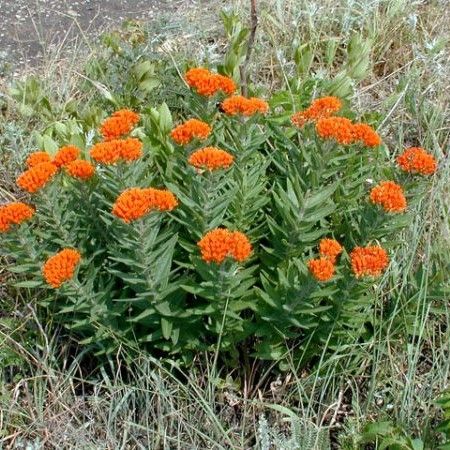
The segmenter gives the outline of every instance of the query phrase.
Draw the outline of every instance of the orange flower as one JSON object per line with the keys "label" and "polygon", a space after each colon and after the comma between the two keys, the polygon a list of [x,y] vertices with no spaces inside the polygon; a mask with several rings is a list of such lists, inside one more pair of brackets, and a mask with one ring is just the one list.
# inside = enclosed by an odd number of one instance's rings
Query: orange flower
{"label": "orange flower", "polygon": [[63,147],[59,149],[55,156],[53,160],[53,164],[60,168],[73,161],[80,157],[80,150],[77,146],[69,145]]}
{"label": "orange flower", "polygon": [[3,233],[9,231],[10,226],[9,217],[7,213],[6,208],[5,206],[0,206],[0,233]]}
{"label": "orange flower", "polygon": [[233,162],[234,158],[232,155],[225,151],[214,147],[206,147],[193,152],[190,156],[188,160],[190,164],[197,168],[206,168],[210,170],[214,170],[219,169],[226,168],[230,167]]}
{"label": "orange flower", "polygon": [[300,128],[304,126],[309,120],[308,116],[305,111],[300,111],[296,113],[294,113],[291,117],[291,121],[293,125],[298,127]]}
{"label": "orange flower", "polygon": [[121,156],[120,152],[120,148],[118,144],[119,140],[111,140],[111,141],[96,143],[90,150],[90,156],[96,161],[100,163],[107,164],[113,164],[117,162]]}
{"label": "orange flower", "polygon": [[118,142],[120,157],[127,161],[132,161],[137,159],[141,157],[142,153],[143,143],[139,139],[133,138],[130,138],[122,140],[116,142]]}
{"label": "orange flower", "polygon": [[383,181],[378,185],[371,190],[370,195],[370,199],[372,203],[377,204],[381,206],[388,212],[402,212],[406,209],[407,203],[401,186],[391,181]]}
{"label": "orange flower", "polygon": [[334,264],[339,254],[343,251],[343,247],[335,239],[325,238],[320,241],[319,246],[319,251],[321,256],[330,259]]}
{"label": "orange flower", "polygon": [[378,246],[368,246],[366,247],[357,247],[350,253],[352,269],[356,277],[369,276],[379,276],[385,270],[388,265],[389,261],[388,255],[384,249]]}
{"label": "orange flower", "polygon": [[230,248],[230,233],[228,229],[217,228],[205,234],[201,240],[196,244],[199,246],[203,260],[207,262],[214,262],[220,264],[228,256]]}
{"label": "orange flower", "polygon": [[177,144],[182,145],[187,144],[195,138],[203,140],[208,137],[212,130],[210,126],[206,123],[196,119],[189,119],[189,120],[173,129],[171,133],[171,137]]}
{"label": "orange flower", "polygon": [[139,139],[133,138],[129,138],[125,139],[114,139],[104,142],[97,143],[91,148],[90,153],[91,157],[98,162],[105,164],[114,164],[120,159],[127,161],[132,161],[137,159],[142,156],[143,143]]}
{"label": "orange flower", "polygon": [[236,89],[236,85],[232,79],[223,75],[215,74],[204,68],[194,68],[186,71],[185,77],[187,84],[192,88],[196,90],[198,94],[205,96],[214,96],[217,92],[222,91],[226,94],[231,95]]}
{"label": "orange flower", "polygon": [[14,202],[4,205],[0,205],[0,232],[4,232],[9,231],[10,225],[14,224],[18,225],[27,220],[31,219],[35,212],[33,208],[21,202]]}
{"label": "orange flower", "polygon": [[219,90],[223,92],[228,95],[232,95],[236,90],[236,86],[234,82],[230,77],[224,76],[225,75],[216,74],[214,76],[219,86]]}
{"label": "orange flower", "polygon": [[43,267],[43,275],[47,283],[54,288],[58,288],[66,281],[72,278],[77,264],[79,263],[81,256],[77,250],[69,249],[63,249],[63,250],[49,258],[45,263]]}
{"label": "orange flower", "polygon": [[112,213],[126,222],[137,220],[147,214],[153,209],[161,211],[169,211],[176,207],[178,203],[174,195],[169,191],[150,188],[130,188],[119,195],[119,196],[113,206]]}
{"label": "orange flower", "polygon": [[129,133],[140,120],[139,114],[127,109],[123,109],[113,113],[111,117],[107,118],[102,124],[100,130],[105,140],[109,140],[118,138],[124,135]]}
{"label": "orange flower", "polygon": [[436,171],[437,167],[437,163],[434,157],[430,154],[420,147],[412,147],[405,150],[402,154],[397,157],[397,162],[400,167],[405,171],[413,173],[419,173],[425,175],[431,175]]}
{"label": "orange flower", "polygon": [[336,97],[331,96],[315,99],[311,104],[306,110],[295,113],[291,118],[292,123],[298,127],[302,127],[307,121],[315,121],[321,118],[329,117],[341,109],[342,103],[340,99]]}
{"label": "orange flower", "polygon": [[173,193],[167,190],[163,190],[151,188],[147,188],[145,191],[148,198],[150,209],[156,209],[160,211],[170,211],[175,208],[178,204],[177,200]]}
{"label": "orange flower", "polygon": [[335,272],[335,267],[333,263],[329,258],[325,257],[314,259],[308,261],[308,266],[309,270],[316,280],[323,282],[328,281],[332,278]]}
{"label": "orange flower", "polygon": [[197,244],[199,246],[203,260],[209,263],[214,262],[218,264],[222,263],[227,257],[231,257],[237,261],[242,262],[248,258],[252,250],[251,244],[245,234],[237,231],[236,232],[232,232],[227,229],[217,228],[206,233],[203,237]]}
{"label": "orange flower", "polygon": [[231,232],[230,241],[230,251],[229,249],[231,255],[236,261],[241,262],[245,261],[250,255],[252,250],[252,247],[249,240],[246,235],[239,231]]}
{"label": "orange flower", "polygon": [[31,219],[35,212],[34,208],[33,208],[26,204],[21,202],[15,202],[4,205],[9,222],[13,224],[19,224],[26,220]]}
{"label": "orange flower", "polygon": [[[334,139],[341,144],[350,144],[357,141],[361,141],[365,145],[369,147],[374,147],[380,145],[382,141],[380,137],[372,127],[363,123],[353,124],[349,119],[342,117],[320,117],[316,123],[316,131],[322,138],[329,139]],[[293,117],[291,121],[298,126],[301,126],[302,119]]]}
{"label": "orange flower", "polygon": [[51,162],[51,158],[49,154],[47,152],[41,151],[37,151],[30,154],[27,159],[26,162],[27,167],[30,168],[35,166],[40,163],[47,162],[47,163]]}
{"label": "orange flower", "polygon": [[187,71],[185,75],[185,79],[188,85],[192,88],[196,90],[198,94],[206,96],[210,96],[214,95],[217,91],[217,85],[214,78],[209,70],[202,68],[194,68]]}
{"label": "orange flower", "polygon": [[338,143],[343,144],[348,144],[352,143],[354,139],[353,130],[353,126],[350,120],[346,118],[340,117],[330,117],[326,118],[321,118],[317,121],[316,126],[316,130],[319,136],[325,139],[335,139]]}
{"label": "orange flower", "polygon": [[150,209],[147,195],[145,189],[135,188],[130,188],[119,195],[119,196],[113,206],[112,213],[126,222],[129,222],[137,219],[148,213]]}
{"label": "orange flower", "polygon": [[241,114],[245,116],[251,116],[257,113],[265,114],[269,111],[269,107],[267,103],[263,100],[255,97],[249,98],[244,97],[240,95],[236,95],[227,98],[222,102],[221,107],[224,112],[229,115],[234,115]]}
{"label": "orange flower", "polygon": [[92,177],[95,171],[93,165],[87,161],[78,159],[69,163],[65,167],[66,171],[73,177],[82,179],[86,180]]}
{"label": "orange flower", "polygon": [[358,141],[362,141],[366,146],[370,147],[374,147],[380,145],[382,141],[380,137],[372,127],[363,123],[353,124],[353,130],[354,140]]}
{"label": "orange flower", "polygon": [[221,107],[224,112],[229,115],[243,114],[249,112],[246,115],[250,116],[253,109],[248,99],[240,95],[236,95],[226,99],[222,102]]}
{"label": "orange flower", "polygon": [[198,68],[193,68],[188,70],[185,74],[185,79],[188,85],[193,88],[197,90],[199,94],[204,95],[211,95],[209,92],[209,81],[211,77],[211,72],[205,68],[200,67]]}
{"label": "orange flower", "polygon": [[32,167],[21,174],[17,179],[17,183],[19,187],[31,193],[35,192],[41,188],[55,175],[57,171],[57,167],[52,163],[44,162]]}
{"label": "orange flower", "polygon": [[267,102],[264,100],[259,98],[253,97],[249,99],[251,107],[253,110],[252,114],[256,113],[257,112],[262,114],[266,114],[269,110],[269,106]]}

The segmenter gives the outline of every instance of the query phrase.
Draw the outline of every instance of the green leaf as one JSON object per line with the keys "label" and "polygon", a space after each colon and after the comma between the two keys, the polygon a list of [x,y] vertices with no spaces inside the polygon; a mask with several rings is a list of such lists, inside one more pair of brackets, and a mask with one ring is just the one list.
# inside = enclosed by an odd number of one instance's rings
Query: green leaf
{"label": "green leaf", "polygon": [[163,317],[161,319],[161,327],[163,336],[167,341],[171,336],[173,324],[170,321]]}
{"label": "green leaf", "polygon": [[169,109],[166,103],[162,103],[159,108],[158,110],[159,114],[159,124],[160,128],[163,133],[168,133],[173,127],[173,123],[171,114]]}
{"label": "green leaf", "polygon": [[154,276],[155,279],[164,286],[165,286],[168,280],[172,263],[173,254],[174,252],[175,246],[178,240],[178,234],[174,234],[172,238],[167,241],[155,255],[155,258],[157,258],[157,264],[155,265]]}
{"label": "green leaf", "polygon": [[390,421],[378,421],[380,422],[369,423],[364,429],[364,437],[370,439],[374,439],[378,436],[386,436],[394,432],[395,428]]}
{"label": "green leaf", "polygon": [[41,281],[37,281],[27,280],[29,281],[24,281],[18,282],[13,284],[14,287],[19,288],[35,288],[43,285],[43,282]]}
{"label": "green leaf", "polygon": [[176,345],[178,342],[180,335],[180,328],[173,328],[172,330],[171,337],[173,345]]}
{"label": "green leaf", "polygon": [[89,80],[100,93],[104,98],[112,103],[116,106],[118,106],[117,100],[115,98],[108,88],[103,84],[99,82],[93,80]]}
{"label": "green leaf", "polygon": [[50,136],[45,134],[43,138],[42,146],[45,151],[54,156],[59,148],[59,146]]}
{"label": "green leaf", "polygon": [[149,79],[145,79],[139,83],[139,89],[144,90],[142,91],[150,92],[161,84],[159,80],[155,78],[147,78]]}
{"label": "green leaf", "polygon": [[323,188],[318,192],[313,194],[305,195],[305,208],[312,209],[319,205],[323,203],[330,198],[335,191],[339,183],[334,183]]}
{"label": "green leaf", "polygon": [[332,204],[328,204],[320,208],[316,208],[315,212],[311,214],[305,214],[304,220],[307,222],[314,223],[327,216],[334,212],[336,208],[336,205]]}
{"label": "green leaf", "polygon": [[17,265],[9,267],[8,268],[8,269],[10,272],[19,274],[22,273],[30,272],[34,270],[35,270],[36,266],[33,264],[23,264],[21,265]]}
{"label": "green leaf", "polygon": [[411,440],[411,443],[413,450],[424,450],[424,442],[420,439],[416,438],[416,439]]}
{"label": "green leaf", "polygon": [[154,71],[154,67],[151,61],[149,60],[145,60],[133,66],[133,71],[135,74],[138,80],[141,80],[147,72],[149,72],[153,73]]}

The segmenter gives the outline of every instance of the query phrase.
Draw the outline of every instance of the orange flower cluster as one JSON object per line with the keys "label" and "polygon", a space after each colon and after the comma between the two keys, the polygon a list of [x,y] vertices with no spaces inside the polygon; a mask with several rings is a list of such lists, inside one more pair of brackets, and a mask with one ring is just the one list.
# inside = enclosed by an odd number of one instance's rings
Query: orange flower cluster
{"label": "orange flower cluster", "polygon": [[372,203],[377,204],[383,207],[385,211],[397,213],[405,211],[407,204],[405,196],[401,186],[391,181],[383,181],[378,185],[371,190],[370,195],[370,199]]}
{"label": "orange flower cluster", "polygon": [[352,129],[354,137],[354,141],[360,141],[365,145],[369,147],[375,147],[381,144],[381,138],[372,127],[366,124],[362,123],[358,123],[353,125]]}
{"label": "orange flower cluster", "polygon": [[436,171],[437,167],[437,163],[434,157],[422,148],[418,147],[412,147],[405,150],[402,154],[397,157],[397,163],[404,171],[413,173],[417,173],[425,175],[431,175]]}
{"label": "orange flower cluster", "polygon": [[203,260],[208,263],[213,262],[220,264],[229,256],[239,262],[243,262],[250,256],[252,249],[251,245],[246,235],[237,231],[233,232],[227,229],[221,228],[217,228],[205,234],[201,240],[196,244],[199,246]]}
{"label": "orange flower cluster", "polygon": [[319,248],[320,258],[313,259],[308,261],[308,267],[311,273],[317,280],[322,282],[331,280],[335,272],[335,265],[338,255],[343,252],[343,248],[336,239],[324,238],[319,242]]}
{"label": "orange flower cluster", "polygon": [[47,162],[43,162],[32,167],[27,170],[20,175],[17,179],[17,183],[19,187],[31,193],[35,192],[46,185],[49,180],[57,173],[57,167],[52,163]]}
{"label": "orange flower cluster", "polygon": [[30,219],[34,214],[35,210],[31,207],[21,202],[13,202],[8,204],[0,206],[0,233],[9,231],[11,225],[18,225],[25,221]]}
{"label": "orange flower cluster", "polygon": [[236,95],[227,98],[221,103],[221,107],[224,112],[229,115],[235,115],[240,114],[246,116],[251,116],[257,113],[266,114],[269,110],[269,106],[267,102],[261,99],[253,97],[251,98],[247,98],[240,95]]}
{"label": "orange flower cluster", "polygon": [[327,139],[335,139],[338,143],[346,145],[360,141],[365,145],[370,147],[374,147],[381,144],[381,138],[369,125],[361,123],[359,124],[353,124],[349,119],[342,117],[325,117],[319,119],[316,124],[316,130],[320,137]]}
{"label": "orange flower cluster", "polygon": [[329,258],[325,257],[314,259],[308,261],[308,267],[311,273],[317,280],[322,282],[329,281],[333,276],[335,272],[335,266]]}
{"label": "orange flower cluster", "polygon": [[138,159],[142,156],[143,143],[139,139],[133,138],[129,138],[127,139],[118,141],[119,143],[119,150],[120,156],[123,160],[131,162]]}
{"label": "orange flower cluster", "polygon": [[151,209],[155,209],[161,211],[170,211],[174,209],[178,205],[178,201],[172,192],[162,189],[161,191],[160,189],[148,188],[146,192]]}
{"label": "orange flower cluster", "polygon": [[124,135],[129,133],[140,120],[139,114],[127,109],[123,109],[113,113],[111,117],[107,118],[102,124],[100,130],[105,140],[109,140],[116,139]]}
{"label": "orange flower cluster", "polygon": [[325,139],[334,139],[339,143],[344,145],[352,143],[354,139],[353,130],[353,124],[349,119],[341,117],[330,117],[319,119],[316,124],[316,130],[319,136]]}
{"label": "orange flower cluster", "polygon": [[311,104],[306,110],[295,113],[291,118],[293,124],[298,127],[302,127],[306,122],[311,121],[315,121],[321,118],[329,117],[341,109],[342,105],[341,99],[331,96],[315,99]]}
{"label": "orange flower cluster", "polygon": [[66,165],[65,169],[69,175],[75,178],[79,178],[83,180],[86,180],[92,177],[95,171],[93,165],[87,161],[78,159],[71,162]]}
{"label": "orange flower cluster", "polygon": [[147,194],[145,189],[135,188],[131,188],[121,193],[119,196],[113,206],[112,213],[126,222],[129,222],[137,219],[143,216],[149,212],[150,208]]}
{"label": "orange flower cluster", "polygon": [[130,188],[120,194],[113,206],[112,213],[121,219],[128,223],[138,219],[149,213],[152,210],[169,211],[175,208],[178,204],[178,202],[174,195],[169,191],[150,188]]}
{"label": "orange flower cluster", "polygon": [[190,164],[197,168],[205,168],[209,170],[215,170],[230,167],[233,162],[234,158],[231,154],[223,150],[213,147],[206,147],[193,152],[190,156],[188,160]]}
{"label": "orange flower cluster", "polygon": [[112,164],[117,162],[120,158],[120,154],[119,147],[117,144],[118,140],[111,140],[111,141],[96,143],[90,150],[90,156],[96,161],[100,163],[107,164]]}
{"label": "orange flower cluster", "polygon": [[51,158],[49,154],[47,152],[43,151],[37,151],[30,154],[27,159],[26,162],[27,167],[30,168],[35,166],[41,163],[46,162],[48,163],[51,162]]}
{"label": "orange flower cluster", "polygon": [[39,151],[30,154],[26,161],[26,165],[30,168],[17,178],[17,185],[31,193],[36,191],[43,186],[55,175],[59,168],[64,167],[67,173],[73,177],[86,180],[94,174],[94,167],[87,161],[79,159],[80,151],[78,147],[71,145],[60,147],[52,162],[49,153]]}
{"label": "orange flower cluster", "polygon": [[357,278],[365,276],[379,276],[386,268],[388,266],[389,260],[388,256],[385,250],[379,246],[368,246],[366,247],[357,247],[350,253],[352,270]]}
{"label": "orange flower cluster", "polygon": [[184,123],[179,125],[172,130],[171,135],[172,139],[179,145],[185,145],[192,141],[195,137],[196,138],[203,140],[208,137],[212,130],[210,126],[206,123],[197,119],[189,119]]}
{"label": "orange flower cluster", "polygon": [[343,248],[336,239],[325,238],[320,241],[319,246],[319,252],[321,256],[327,258],[334,264],[336,261],[338,256],[343,252]]}
{"label": "orange flower cluster", "polygon": [[236,86],[234,82],[231,78],[219,74],[215,74],[204,68],[194,68],[187,71],[185,75],[185,79],[187,83],[191,88],[195,89],[198,94],[205,96],[212,96],[221,91],[229,96],[236,90]]}
{"label": "orange flower cluster", "polygon": [[72,278],[77,264],[79,263],[81,256],[77,250],[69,249],[63,249],[63,250],[49,258],[45,263],[42,270],[43,271],[43,275],[47,283],[54,288],[58,288],[66,281]]}
{"label": "orange flower cluster", "polygon": [[133,138],[128,138],[126,139],[116,139],[98,143],[93,146],[90,151],[90,156],[99,163],[108,164],[113,164],[117,162],[121,159],[125,161],[134,161],[142,156],[143,143],[139,139]]}
{"label": "orange flower cluster", "polygon": [[63,147],[59,149],[54,158],[52,162],[56,167],[60,168],[73,161],[80,157],[80,150],[77,146],[69,145]]}

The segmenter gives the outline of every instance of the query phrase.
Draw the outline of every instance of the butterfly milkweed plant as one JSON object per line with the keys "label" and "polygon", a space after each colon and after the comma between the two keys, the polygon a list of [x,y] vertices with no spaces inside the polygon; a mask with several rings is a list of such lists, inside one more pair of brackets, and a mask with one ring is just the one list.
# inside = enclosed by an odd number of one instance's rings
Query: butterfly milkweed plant
{"label": "butterfly milkweed plant", "polygon": [[436,159],[424,148],[389,148],[373,124],[360,119],[348,100],[306,92],[297,98],[286,96],[240,95],[239,83],[213,69],[200,68],[186,70],[180,83],[183,107],[172,115],[165,103],[158,107],[122,105],[94,126],[81,121],[78,139],[59,143],[60,148],[52,154],[38,150],[27,156],[16,182],[24,201],[0,205],[0,231],[2,253],[8,257],[10,271],[21,275],[17,287],[39,290],[36,300],[53,321],[67,328],[80,341],[106,353],[124,344],[187,363],[200,351],[214,350],[235,361],[244,352],[253,357],[281,361],[287,354],[303,365],[323,352],[324,348],[354,343],[368,334],[380,283],[394,263],[398,230],[408,224],[411,205],[418,201],[419,188],[438,170]]}

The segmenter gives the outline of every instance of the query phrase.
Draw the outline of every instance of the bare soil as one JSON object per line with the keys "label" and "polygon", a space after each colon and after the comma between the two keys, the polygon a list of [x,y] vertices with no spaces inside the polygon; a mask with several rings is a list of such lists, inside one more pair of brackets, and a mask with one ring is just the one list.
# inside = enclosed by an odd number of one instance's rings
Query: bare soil
{"label": "bare soil", "polygon": [[71,48],[76,44],[99,34],[107,28],[120,25],[125,19],[132,19],[146,21],[153,19],[159,14],[173,11],[190,0],[0,0],[0,76],[2,71],[18,71],[27,66],[38,66],[52,50],[60,48]]}

